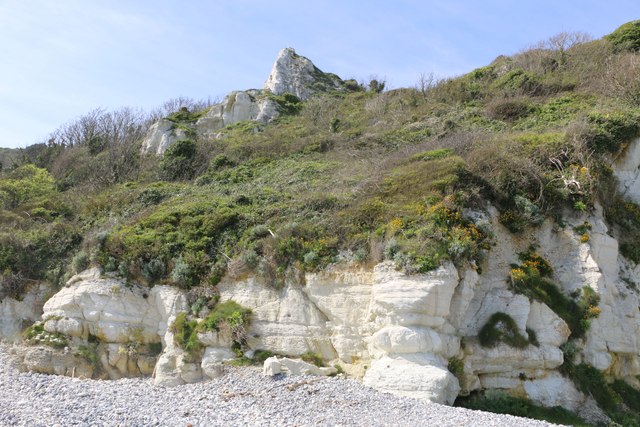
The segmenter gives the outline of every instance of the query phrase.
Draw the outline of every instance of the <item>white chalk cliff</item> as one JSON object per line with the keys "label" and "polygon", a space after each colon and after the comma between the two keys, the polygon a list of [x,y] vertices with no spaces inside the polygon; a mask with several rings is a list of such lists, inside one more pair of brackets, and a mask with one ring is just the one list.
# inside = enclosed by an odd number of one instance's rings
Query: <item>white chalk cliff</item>
{"label": "white chalk cliff", "polygon": [[[297,54],[293,48],[285,48],[280,51],[262,90],[254,89],[230,92],[222,102],[211,106],[194,124],[187,124],[198,138],[207,140],[219,137],[221,129],[231,124],[243,121],[254,121],[258,124],[271,122],[280,115],[278,103],[270,95],[292,94],[304,101],[316,93],[344,89],[344,82],[336,75],[322,72],[309,59]],[[176,141],[187,137],[185,131],[168,119],[161,119],[150,127],[142,143],[142,154],[162,155],[170,145]]]}

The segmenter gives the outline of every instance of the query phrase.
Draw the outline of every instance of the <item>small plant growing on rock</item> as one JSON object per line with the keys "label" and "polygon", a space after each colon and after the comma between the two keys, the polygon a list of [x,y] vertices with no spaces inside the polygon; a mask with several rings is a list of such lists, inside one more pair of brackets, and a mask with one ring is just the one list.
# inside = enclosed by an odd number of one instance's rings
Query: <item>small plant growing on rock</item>
{"label": "small plant growing on rock", "polygon": [[345,374],[345,371],[343,367],[339,364],[334,364],[334,368],[336,369],[336,373],[331,376],[334,376],[341,375]]}
{"label": "small plant growing on rock", "polygon": [[165,274],[166,268],[165,264],[163,260],[159,258],[154,258],[147,261],[140,261],[141,268],[141,272],[142,276],[146,279],[148,283],[152,284],[156,282],[162,278]]}
{"label": "small plant growing on rock", "polygon": [[480,331],[478,337],[481,345],[485,347],[495,347],[499,342],[503,342],[510,346],[517,348],[525,348],[529,343],[528,339],[521,334],[513,318],[507,314],[502,312],[495,312],[489,319]]}
{"label": "small plant growing on rock", "polygon": [[464,373],[464,363],[461,359],[454,357],[450,359],[449,360],[447,369],[459,379],[461,378]]}
{"label": "small plant growing on rock", "polygon": [[86,252],[81,250],[81,251],[77,252],[73,258],[71,264],[71,268],[74,273],[79,273],[89,267],[90,261],[89,257]]}
{"label": "small plant growing on rock", "polygon": [[253,363],[259,364],[263,364],[265,360],[275,355],[274,354],[274,353],[268,350],[256,350],[253,355]]}
{"label": "small plant growing on rock", "polygon": [[549,280],[553,273],[553,269],[548,261],[534,252],[534,248],[529,248],[529,250],[519,254],[520,264],[513,264],[510,273],[510,282],[515,292],[544,303],[566,322],[572,332],[572,338],[581,338],[589,327],[590,319],[598,316],[601,311],[598,307],[599,297],[591,288],[585,287],[574,296],[577,301],[566,296],[561,291],[554,283]]}
{"label": "small plant growing on rock", "polygon": [[97,344],[90,344],[88,345],[80,345],[75,355],[84,359],[88,362],[95,367],[99,367],[99,359],[97,351]]}
{"label": "small plant growing on rock", "polygon": [[308,363],[314,364],[316,366],[320,367],[324,367],[325,365],[321,355],[317,353],[311,352],[313,351],[308,351],[301,355],[300,354],[300,359]]}
{"label": "small plant growing on rock", "polygon": [[251,310],[242,306],[234,301],[229,300],[222,303],[218,303],[198,326],[197,331],[220,331],[224,330],[228,331],[233,341],[233,348],[239,356],[243,355],[241,350],[246,340],[246,335],[250,324]]}
{"label": "small plant growing on rock", "polygon": [[203,320],[201,328],[203,330],[219,330],[225,326],[231,328],[233,334],[235,332],[238,334],[243,331],[248,327],[251,313],[251,310],[242,306],[234,301],[230,300],[217,304],[208,316]]}
{"label": "small plant growing on rock", "polygon": [[44,323],[37,322],[26,329],[23,333],[23,337],[26,342],[31,345],[45,345],[57,348],[63,348],[67,346],[68,342],[67,337],[60,333],[51,333],[45,330],[44,329]]}
{"label": "small plant growing on rock", "polygon": [[584,221],[584,223],[573,228],[573,231],[580,236],[578,240],[582,243],[585,243],[589,241],[590,237],[589,232],[590,232],[592,228],[591,224],[587,221]]}
{"label": "small plant growing on rock", "polygon": [[187,312],[183,312],[178,314],[171,327],[171,331],[174,335],[174,343],[181,348],[191,354],[195,354],[199,352],[201,348],[201,344],[197,337],[197,330],[198,322],[194,319],[191,320],[187,318]]}

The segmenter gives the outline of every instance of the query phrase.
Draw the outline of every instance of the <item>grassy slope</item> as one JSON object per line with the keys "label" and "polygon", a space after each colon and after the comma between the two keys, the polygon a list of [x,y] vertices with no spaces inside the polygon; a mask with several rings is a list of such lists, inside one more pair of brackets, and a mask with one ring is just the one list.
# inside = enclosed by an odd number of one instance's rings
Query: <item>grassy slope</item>
{"label": "grassy slope", "polygon": [[[253,123],[239,123],[226,128],[224,139],[192,141],[164,159],[136,158],[124,173],[106,183],[103,177],[126,169],[117,165],[117,147],[95,150],[95,141],[68,148],[43,148],[33,160],[50,170],[60,190],[36,195],[23,188],[32,177],[15,178],[16,171],[5,173],[2,241],[6,247],[0,254],[0,269],[22,279],[61,278],[75,268],[71,264],[72,249],[84,251],[75,267],[94,262],[134,279],[174,282],[187,287],[202,282],[214,283],[224,271],[227,258],[247,257],[253,266],[263,259],[269,275],[281,278],[290,265],[310,270],[334,261],[341,251],[364,263],[391,257],[408,272],[431,270],[447,257],[457,261],[480,259],[488,245],[488,231],[462,217],[463,208],[480,206],[487,198],[500,208],[504,225],[517,232],[566,207],[588,209],[596,199],[598,189],[610,184],[606,156],[637,133],[640,112],[626,94],[610,89],[614,76],[605,72],[610,63],[637,57],[636,53],[618,52],[607,41],[593,41],[566,50],[534,49],[509,58],[500,57],[492,64],[455,79],[445,80],[419,89],[400,89],[384,93],[360,92],[321,95],[303,104],[300,113],[285,116],[276,123],[259,129]],[[62,247],[34,253],[19,261],[20,251],[58,232]],[[609,211],[634,223],[633,207],[619,203]],[[171,276],[178,261],[191,268],[186,277]],[[160,272],[146,274],[152,262]],[[565,185],[571,179],[578,185]]]}
{"label": "grassy slope", "polygon": [[[616,50],[613,44],[603,40],[576,45],[565,50],[533,49],[510,58],[500,57],[490,65],[455,79],[444,80],[416,89],[400,89],[384,93],[356,92],[318,96],[303,104],[300,113],[285,116],[276,123],[259,129],[252,123],[239,123],[226,128],[224,139],[191,141],[164,159],[119,156],[130,160],[126,168],[118,161],[118,147],[93,140],[69,148],[51,147],[28,153],[36,163],[50,170],[59,190],[44,195],[28,193],[28,177],[15,178],[15,171],[4,174],[4,219],[1,232],[0,270],[15,279],[60,279],[90,261],[138,280],[174,282],[187,287],[202,282],[215,284],[226,267],[228,258],[247,259],[250,268],[261,264],[271,276],[282,278],[289,266],[313,270],[336,260],[337,253],[350,253],[357,261],[370,262],[389,256],[409,272],[430,270],[446,258],[461,261],[480,258],[488,246],[489,233],[463,217],[462,210],[479,206],[488,199],[501,209],[503,223],[516,233],[565,208],[590,209],[599,189],[610,185],[606,156],[637,133],[639,112],[632,100],[633,84],[614,90],[612,82],[625,78],[633,80],[633,72],[606,73],[611,63],[628,61],[638,54]],[[634,207],[620,200],[609,212],[627,228],[633,228],[636,220]],[[187,276],[171,275],[177,263],[187,264]],[[37,243],[55,237],[53,246],[41,251]],[[73,250],[83,252],[72,266]],[[25,258],[22,248],[35,247]]]}

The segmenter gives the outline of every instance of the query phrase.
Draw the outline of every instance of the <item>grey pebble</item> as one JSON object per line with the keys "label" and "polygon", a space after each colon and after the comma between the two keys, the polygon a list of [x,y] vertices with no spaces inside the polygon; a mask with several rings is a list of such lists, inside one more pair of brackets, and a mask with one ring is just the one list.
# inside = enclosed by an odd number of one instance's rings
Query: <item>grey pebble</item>
{"label": "grey pebble", "polygon": [[48,427],[53,426],[182,426],[368,426],[516,426],[531,427],[552,425],[546,422],[421,402],[375,391],[352,379],[328,378],[290,390],[285,386],[301,381],[304,377],[265,378],[257,368],[228,367],[226,375],[221,378],[205,382],[168,388],[154,386],[152,380],[138,378],[113,381],[83,380],[57,376],[18,372],[9,365],[8,357],[0,345],[0,426]]}

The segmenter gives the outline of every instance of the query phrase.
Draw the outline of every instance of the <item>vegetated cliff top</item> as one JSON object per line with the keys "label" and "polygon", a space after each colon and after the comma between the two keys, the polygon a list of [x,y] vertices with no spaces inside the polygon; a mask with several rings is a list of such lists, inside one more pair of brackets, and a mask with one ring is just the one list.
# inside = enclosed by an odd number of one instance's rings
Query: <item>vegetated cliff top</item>
{"label": "vegetated cliff top", "polygon": [[[424,74],[415,87],[384,91],[384,82],[372,80],[367,86],[346,80],[344,90],[319,92],[304,102],[292,94],[281,99],[281,117],[267,125],[245,120],[226,127],[216,138],[204,138],[189,126],[209,105],[181,99],[168,102],[162,111],[146,115],[131,109],[110,112],[95,110],[54,132],[48,144],[37,144],[22,150],[21,157],[3,168],[0,183],[0,264],[2,295],[20,295],[25,286],[40,280],[60,283],[71,274],[93,264],[136,281],[191,287],[200,284],[214,285],[225,275],[237,276],[252,270],[280,284],[291,271],[312,270],[345,259],[367,264],[389,257],[408,272],[426,272],[448,258],[460,263],[481,259],[489,247],[490,233],[466,214],[469,209],[483,209],[488,201],[499,209],[501,222],[516,234],[551,216],[560,217],[567,209],[590,210],[598,200],[622,243],[622,254],[640,262],[640,248],[637,243],[640,208],[617,194],[610,167],[611,159],[640,133],[640,65],[638,20],[597,41],[582,34],[563,33],[510,57],[500,56],[490,64],[459,77],[441,80]],[[151,123],[169,115],[186,136],[172,145],[162,157],[140,155],[140,144]]]}

